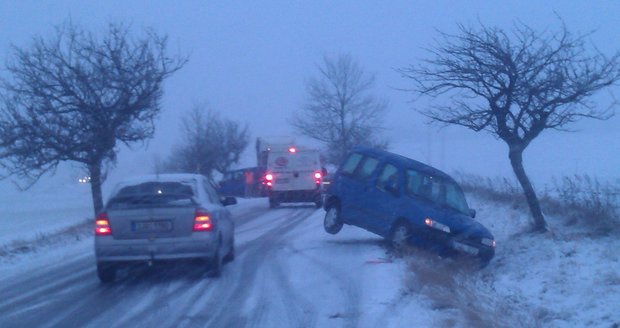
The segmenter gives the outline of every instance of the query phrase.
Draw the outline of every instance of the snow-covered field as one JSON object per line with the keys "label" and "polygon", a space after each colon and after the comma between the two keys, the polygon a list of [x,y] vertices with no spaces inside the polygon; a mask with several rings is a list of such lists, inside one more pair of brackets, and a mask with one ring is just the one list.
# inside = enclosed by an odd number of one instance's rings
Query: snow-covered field
{"label": "snow-covered field", "polygon": [[[74,323],[91,326],[111,325],[121,326],[139,319],[143,326],[160,323],[164,326],[195,326],[202,310],[210,307],[224,323],[245,326],[282,327],[294,326],[323,327],[473,327],[618,327],[620,323],[620,241],[618,236],[593,236],[584,227],[564,225],[562,218],[548,218],[552,232],[545,234],[527,234],[528,215],[521,209],[480,199],[470,196],[470,204],[479,211],[477,218],[495,234],[498,243],[496,258],[484,270],[468,270],[451,260],[443,260],[421,251],[413,251],[406,257],[395,257],[385,246],[381,238],[358,228],[347,226],[336,236],[326,234],[322,227],[323,210],[294,206],[268,211],[266,199],[243,199],[230,209],[243,222],[237,222],[237,259],[225,267],[222,280],[196,283],[187,291],[178,291],[175,286],[182,283],[174,279],[166,284],[134,284],[140,275],[121,278],[114,292],[128,294],[124,301],[90,316],[71,313],[88,313],[77,304],[94,305],[108,300],[108,290],[98,284],[94,271],[91,235],[63,240],[32,252],[0,256],[0,288],[3,292],[28,285],[22,281],[34,273],[60,271],[64,263],[85,262],[82,269],[75,269],[77,285],[69,292],[43,288],[47,284],[55,285],[53,274],[39,287],[5,296],[0,303],[0,323],[21,327],[23,318],[33,319],[36,311],[45,314],[45,321],[29,321],[40,326]],[[28,196],[0,199],[0,243],[6,246],[15,240],[23,240],[79,223],[91,215],[88,194],[70,190],[64,193],[34,193]],[[167,302],[189,305],[182,316],[176,306],[163,306],[161,296],[175,297]],[[223,294],[232,303],[218,308],[212,300]],[[65,286],[72,275],[60,275],[58,285]],[[220,324],[204,318],[203,325],[216,326]],[[154,308],[155,314],[144,315],[148,307]],[[234,314],[225,313],[224,308],[233,308]],[[30,197],[29,203],[19,202],[26,197]],[[68,307],[54,302],[75,304]],[[41,297],[51,299],[42,303]]]}

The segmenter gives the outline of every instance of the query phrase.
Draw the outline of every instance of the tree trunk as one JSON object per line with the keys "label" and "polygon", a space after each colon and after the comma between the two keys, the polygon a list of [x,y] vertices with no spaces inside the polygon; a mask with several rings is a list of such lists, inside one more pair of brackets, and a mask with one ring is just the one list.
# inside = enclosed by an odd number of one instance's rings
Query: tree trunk
{"label": "tree trunk", "polygon": [[514,172],[522,188],[532,216],[534,221],[534,231],[544,232],[547,231],[547,225],[542,212],[538,198],[532,185],[524,170],[522,160],[522,156],[524,148],[520,146],[509,146],[510,149],[509,154],[510,161]]}
{"label": "tree trunk", "polygon": [[102,184],[101,169],[101,163],[96,163],[88,167],[90,175],[90,179],[91,191],[95,216],[103,209],[102,191],[101,188]]}

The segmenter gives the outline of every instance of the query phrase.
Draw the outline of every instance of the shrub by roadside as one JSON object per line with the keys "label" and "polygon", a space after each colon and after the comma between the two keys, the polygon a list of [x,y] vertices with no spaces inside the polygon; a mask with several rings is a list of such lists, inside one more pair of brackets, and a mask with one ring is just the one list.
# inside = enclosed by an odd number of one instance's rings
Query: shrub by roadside
{"label": "shrub by roadside", "polygon": [[[567,225],[581,224],[589,228],[588,230],[596,234],[603,235],[620,232],[620,180],[605,182],[587,175],[573,175],[553,180],[552,187],[548,187],[538,193],[542,209],[545,214],[563,217]],[[508,204],[514,209],[528,209],[521,189],[515,181],[505,178],[483,178],[479,176],[459,172],[455,174],[464,191],[492,201]]]}

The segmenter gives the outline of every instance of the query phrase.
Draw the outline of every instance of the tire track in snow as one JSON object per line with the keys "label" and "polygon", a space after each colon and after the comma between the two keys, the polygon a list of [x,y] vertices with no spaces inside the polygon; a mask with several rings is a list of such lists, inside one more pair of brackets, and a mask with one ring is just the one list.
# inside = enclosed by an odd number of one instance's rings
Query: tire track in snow
{"label": "tire track in snow", "polygon": [[348,270],[342,269],[333,266],[328,262],[305,253],[303,251],[291,246],[290,251],[296,255],[304,258],[313,263],[316,268],[321,268],[320,271],[329,276],[340,285],[341,289],[344,293],[346,303],[344,306],[344,314],[338,316],[337,318],[344,319],[344,327],[359,327],[361,308],[360,304],[362,293],[362,287],[353,279],[349,279],[352,273]]}
{"label": "tire track in snow", "polygon": [[[282,223],[270,229],[238,248],[240,252],[238,267],[240,267],[235,274],[236,280],[236,285],[232,287],[226,284],[219,284],[213,294],[218,298],[202,300],[193,307],[183,324],[187,326],[204,325],[215,325],[225,327],[243,327],[251,323],[260,325],[260,319],[267,314],[269,308],[265,306],[264,300],[260,300],[259,306],[254,309],[250,316],[244,315],[238,311],[246,302],[253,288],[263,285],[255,280],[262,267],[267,264],[266,260],[275,249],[274,246],[290,231],[314,213],[314,209],[310,211],[306,209],[286,209],[286,212],[278,216],[278,219],[286,218]],[[203,309],[208,309],[208,315],[201,314]]]}

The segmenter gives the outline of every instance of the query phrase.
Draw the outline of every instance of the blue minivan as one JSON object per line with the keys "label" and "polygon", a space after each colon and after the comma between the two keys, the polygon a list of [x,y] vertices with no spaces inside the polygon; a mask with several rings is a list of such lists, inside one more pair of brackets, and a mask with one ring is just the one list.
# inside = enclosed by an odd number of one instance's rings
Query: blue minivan
{"label": "blue minivan", "polygon": [[411,244],[436,251],[442,256],[462,254],[479,258],[482,266],[486,266],[495,254],[495,240],[493,235],[480,223],[474,219],[476,212],[469,208],[463,192],[455,180],[446,174],[432,167],[406,157],[382,150],[360,147],[356,147],[345,159],[334,176],[325,196],[324,208],[326,212],[324,223],[325,232],[336,234],[346,224],[360,227],[386,238],[397,250]]}

